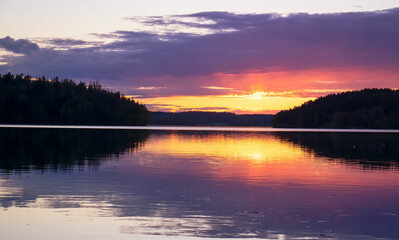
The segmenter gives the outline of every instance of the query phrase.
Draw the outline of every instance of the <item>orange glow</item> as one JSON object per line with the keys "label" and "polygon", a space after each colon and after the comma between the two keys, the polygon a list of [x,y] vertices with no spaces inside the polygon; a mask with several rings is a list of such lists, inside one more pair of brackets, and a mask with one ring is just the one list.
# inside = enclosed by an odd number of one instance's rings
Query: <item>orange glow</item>
{"label": "orange glow", "polygon": [[[147,98],[138,96],[137,99],[148,106],[150,110],[157,111],[199,111],[203,110],[208,111],[223,111],[239,113],[273,113],[298,106],[305,102],[327,94],[353,90],[359,90],[365,88],[399,88],[399,77],[398,73],[386,70],[344,69],[336,68],[338,69],[322,69],[300,70],[280,71],[276,70],[267,72],[263,71],[257,71],[229,74],[231,73],[221,73],[207,76],[195,77],[186,81],[204,82],[202,86],[193,86],[194,88],[202,88],[202,95],[205,88],[209,91],[209,95],[197,96],[190,95],[188,96],[164,96]],[[169,78],[159,78],[158,81],[168,81],[178,83],[179,79]],[[150,90],[155,87],[140,87],[141,90]],[[161,87],[156,90],[166,89],[169,87]]]}
{"label": "orange glow", "polygon": [[343,184],[378,186],[386,184],[386,179],[392,178],[395,172],[384,171],[384,175],[377,171],[368,173],[366,180],[361,172],[349,165],[344,165],[316,155],[310,150],[281,140],[270,134],[247,133],[238,135],[233,133],[227,133],[196,135],[171,133],[149,139],[146,143],[145,148],[134,154],[134,159],[141,165],[148,167],[153,171],[159,171],[169,173],[184,173],[196,176],[210,175],[210,178],[220,181],[232,180],[254,184],[260,184],[270,181],[279,183],[290,182],[309,185],[318,185],[323,184],[332,185]]}
{"label": "orange glow", "polygon": [[398,79],[399,81],[398,73],[390,71],[370,69],[338,69],[319,69],[287,71],[251,72],[236,74],[228,74],[222,73],[216,75],[219,83],[221,86],[253,92],[258,92],[262,91],[267,92],[294,92],[292,96],[312,97],[324,95],[330,92],[336,92],[342,90],[353,90],[367,88],[391,88],[399,87]]}
{"label": "orange glow", "polygon": [[167,111],[171,111],[174,112],[184,110],[200,110],[206,107],[206,109],[216,111],[222,111],[246,113],[277,112],[283,109],[288,109],[294,106],[298,106],[305,102],[315,98],[309,98],[273,97],[269,97],[260,92],[247,95],[230,95],[208,96],[177,96],[169,97],[147,98],[140,98],[139,101],[146,105],[150,104],[149,109],[152,110],[160,110],[158,109],[151,109],[151,105],[159,105],[161,109],[163,108]]}

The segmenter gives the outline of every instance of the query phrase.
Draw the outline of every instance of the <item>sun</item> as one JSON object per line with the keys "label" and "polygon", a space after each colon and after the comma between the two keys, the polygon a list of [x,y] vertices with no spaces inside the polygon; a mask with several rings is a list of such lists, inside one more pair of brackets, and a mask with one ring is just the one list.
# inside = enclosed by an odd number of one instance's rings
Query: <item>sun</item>
{"label": "sun", "polygon": [[263,99],[264,95],[264,93],[262,92],[256,92],[252,94],[249,96],[249,98],[257,100],[259,100]]}

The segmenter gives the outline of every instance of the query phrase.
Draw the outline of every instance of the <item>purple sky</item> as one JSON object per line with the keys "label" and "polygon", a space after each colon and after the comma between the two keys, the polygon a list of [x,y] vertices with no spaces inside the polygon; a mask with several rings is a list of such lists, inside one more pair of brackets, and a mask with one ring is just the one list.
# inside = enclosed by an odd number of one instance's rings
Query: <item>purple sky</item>
{"label": "purple sky", "polygon": [[[339,84],[326,86],[325,89],[356,89],[368,87],[399,87],[399,8],[381,11],[323,14],[292,14],[288,15],[270,14],[239,14],[227,12],[202,12],[194,14],[170,16],[134,17],[124,19],[135,24],[139,23],[148,27],[145,31],[134,31],[118,30],[105,34],[92,34],[97,40],[91,41],[69,38],[52,38],[32,40],[24,39],[16,39],[11,36],[0,39],[0,47],[11,53],[2,60],[7,64],[0,65],[0,72],[26,73],[34,76],[65,77],[81,80],[99,80],[103,85],[127,94],[141,95],[145,97],[155,97],[229,94],[252,90],[253,86],[259,86],[259,91],[280,91],[287,86],[292,86],[292,92],[310,88],[319,89],[324,87],[316,82],[328,82],[335,77],[312,79],[310,84],[307,76],[315,77],[311,73],[317,71],[334,72]],[[302,72],[302,77],[289,77],[286,73]],[[268,78],[268,74],[284,73],[284,77]],[[251,74],[264,74],[264,78],[249,79]],[[203,88],[207,86],[225,87],[225,89]],[[372,79],[365,79],[371,72],[375,73]]]}

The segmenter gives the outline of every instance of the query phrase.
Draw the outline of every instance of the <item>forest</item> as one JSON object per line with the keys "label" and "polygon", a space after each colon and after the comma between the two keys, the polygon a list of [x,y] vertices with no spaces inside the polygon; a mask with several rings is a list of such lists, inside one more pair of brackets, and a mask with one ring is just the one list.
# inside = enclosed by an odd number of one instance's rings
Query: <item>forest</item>
{"label": "forest", "polygon": [[34,79],[28,75],[24,76],[23,74],[15,75],[9,73],[5,75],[0,75],[0,123],[5,124],[51,124],[74,125],[146,125],[150,119],[150,113],[144,105],[125,97],[119,92],[114,93],[104,89],[98,82],[93,82],[89,84],[82,82],[78,83],[69,79],[65,79],[61,80],[57,77],[52,79],[41,77]]}
{"label": "forest", "polygon": [[332,128],[387,129],[399,129],[399,90],[385,89],[374,89],[365,89],[357,91],[350,91],[336,94],[332,94],[309,101],[298,107],[288,110],[281,111],[273,117],[273,127],[288,128]]}

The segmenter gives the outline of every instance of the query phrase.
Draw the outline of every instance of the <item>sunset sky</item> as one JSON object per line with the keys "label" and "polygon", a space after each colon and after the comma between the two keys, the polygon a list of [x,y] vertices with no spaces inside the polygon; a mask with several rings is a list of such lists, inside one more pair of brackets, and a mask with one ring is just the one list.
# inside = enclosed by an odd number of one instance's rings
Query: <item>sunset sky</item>
{"label": "sunset sky", "polygon": [[98,80],[104,87],[113,91],[119,91],[147,105],[150,110],[163,111],[186,111],[191,110],[224,111],[239,113],[271,113],[297,106],[310,99],[332,93],[365,88],[399,88],[399,0],[338,0],[334,1],[314,0],[301,1],[293,0],[274,1],[260,0],[237,1],[233,0],[205,0],[201,1],[185,0],[155,0],[141,1],[119,0],[108,1],[76,0],[65,1],[43,0],[0,0],[0,73],[22,73],[37,77],[44,75],[51,78],[56,76],[87,82]]}

